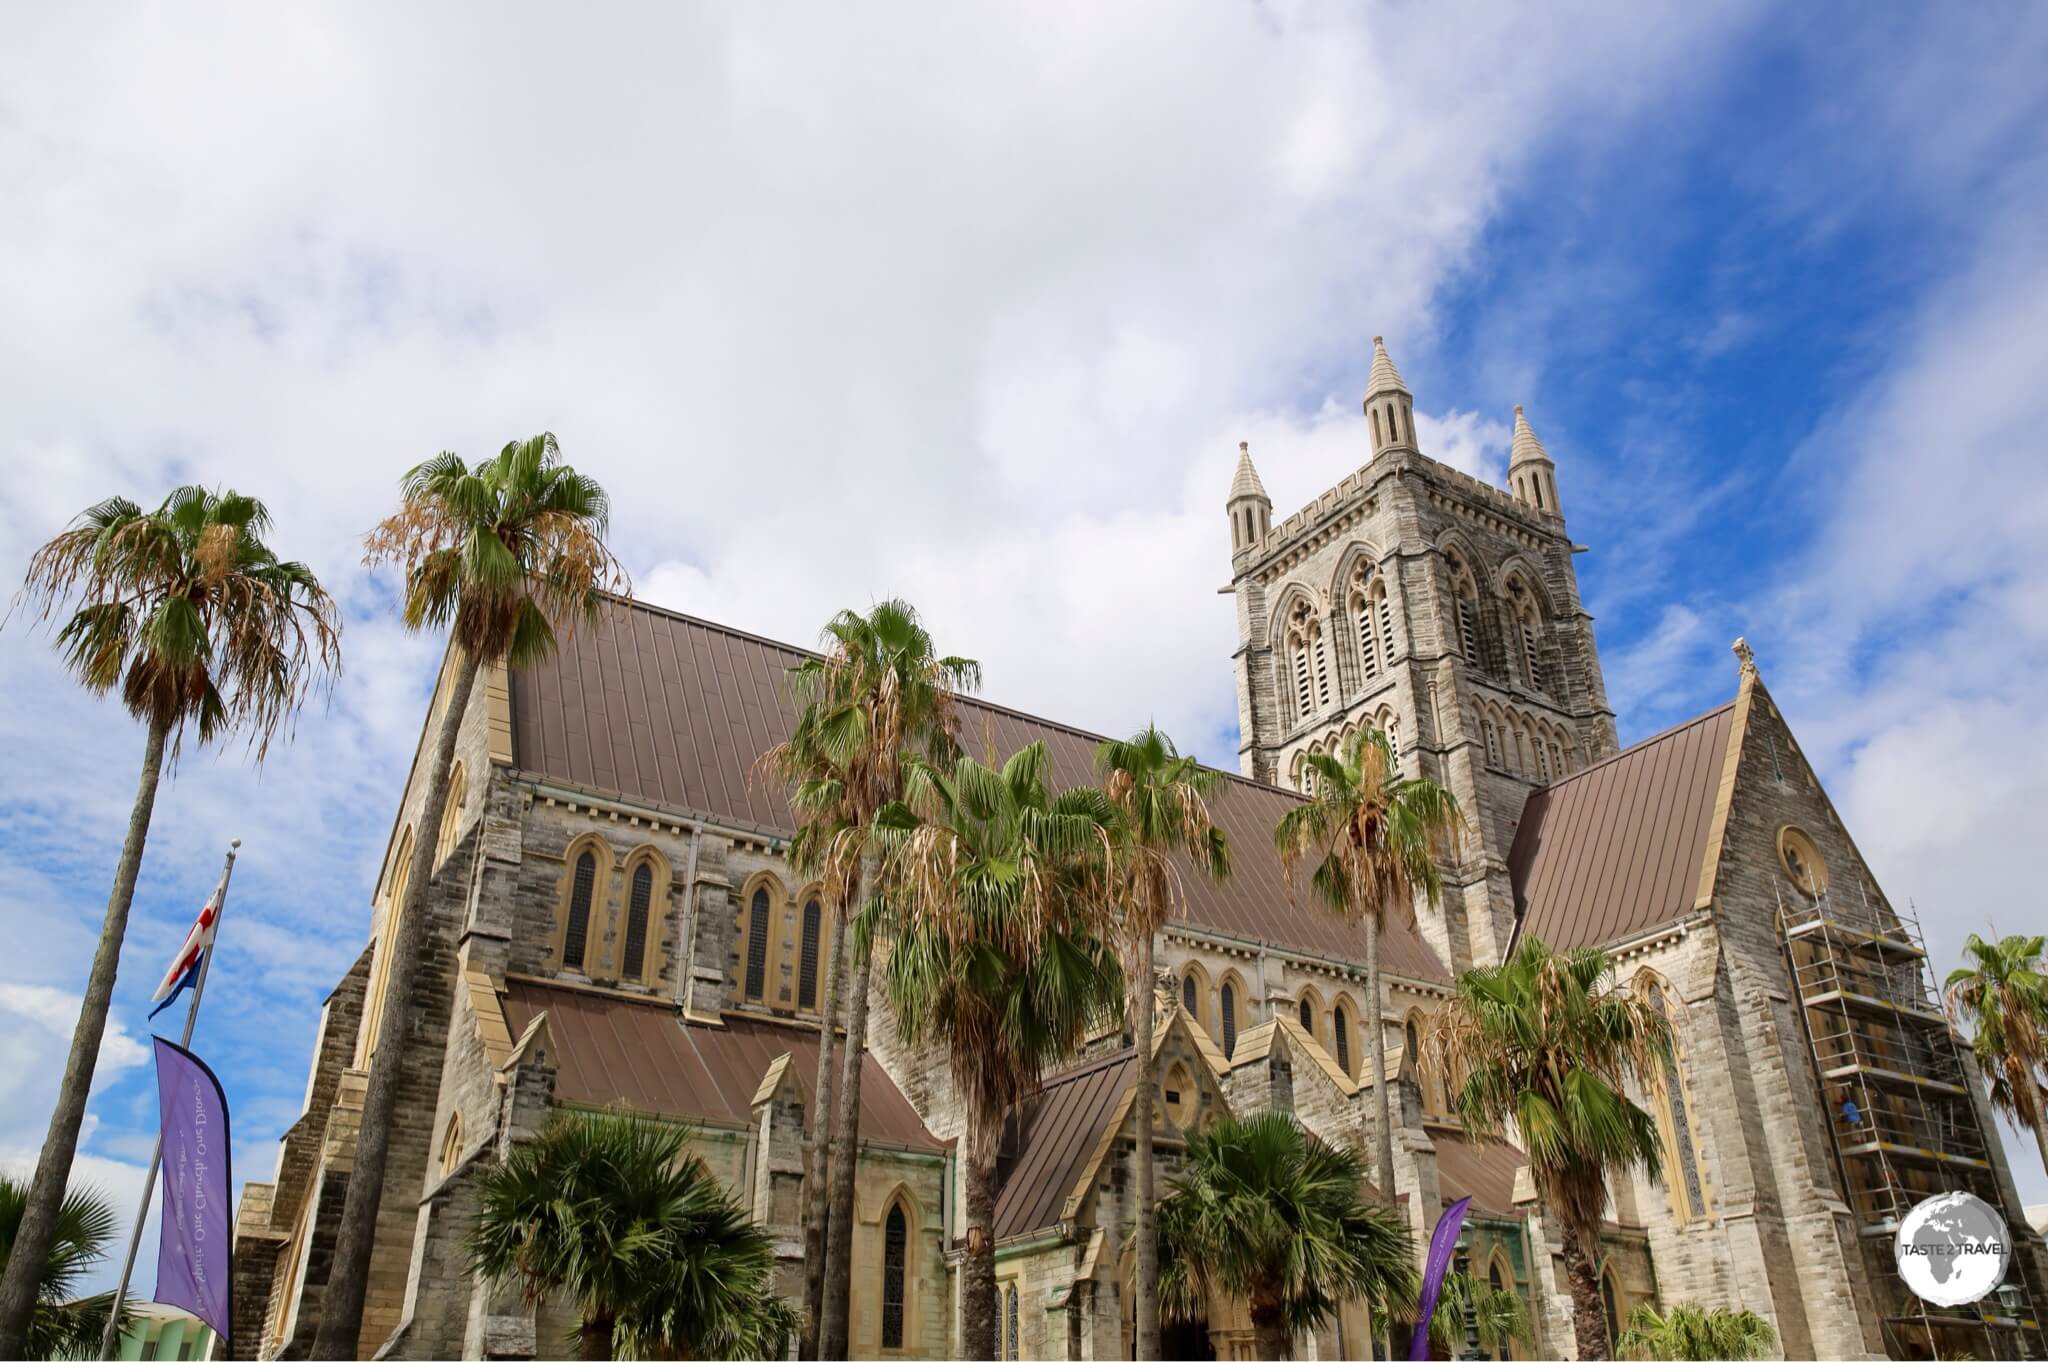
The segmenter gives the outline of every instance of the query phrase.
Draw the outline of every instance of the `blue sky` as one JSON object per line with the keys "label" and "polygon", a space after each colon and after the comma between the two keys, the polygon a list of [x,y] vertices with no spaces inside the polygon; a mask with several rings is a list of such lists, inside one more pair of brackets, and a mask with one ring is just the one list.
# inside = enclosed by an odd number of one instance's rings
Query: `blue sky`
{"label": "blue sky", "polygon": [[[268,1177],[279,1133],[299,1112],[319,999],[363,945],[371,885],[438,651],[401,633],[354,547],[409,463],[446,446],[474,455],[544,427],[618,495],[618,544],[644,596],[761,632],[804,640],[832,607],[898,591],[920,602],[948,643],[987,662],[991,697],[1110,731],[1156,717],[1225,764],[1235,751],[1224,497],[1237,440],[1247,439],[1283,516],[1366,458],[1358,406],[1370,336],[1383,333],[1416,395],[1427,452],[1497,477],[1517,401],[1550,448],[1625,740],[1697,711],[1733,690],[1729,640],[1743,633],[1889,893],[1918,903],[1943,963],[1967,931],[2044,921],[2021,855],[2043,825],[2048,591],[2041,431],[2048,430],[2048,140],[2040,80],[2048,26],[2039,7],[1564,7],[1449,17],[1427,8],[1212,7],[1053,12],[639,13],[344,9],[223,18],[72,11],[11,15],[0,62],[0,165],[22,189],[0,212],[0,386],[0,562],[15,564],[80,508],[114,491],[150,500],[183,479],[227,482],[272,502],[279,546],[316,564],[348,607],[347,675],[260,773],[237,752],[189,754],[160,801],[81,1170],[119,1192],[137,1182],[152,1126],[144,1000],[235,834],[246,846],[199,1047],[231,1086],[239,1177]],[[61,1062],[139,760],[140,737],[114,707],[80,698],[18,618],[1,629],[0,929],[0,1159],[33,1157]],[[2028,1200],[2048,1200],[2030,1143],[2010,1143]]]}

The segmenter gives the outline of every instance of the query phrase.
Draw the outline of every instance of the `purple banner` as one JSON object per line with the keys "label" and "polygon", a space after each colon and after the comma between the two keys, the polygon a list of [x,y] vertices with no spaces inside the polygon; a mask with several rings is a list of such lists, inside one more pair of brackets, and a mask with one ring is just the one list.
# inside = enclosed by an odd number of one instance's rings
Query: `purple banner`
{"label": "purple banner", "polygon": [[231,1327],[230,1139],[226,1098],[213,1072],[190,1051],[155,1036],[161,1119],[163,1197],[156,1301],[186,1309],[227,1340]]}
{"label": "purple banner", "polygon": [[1411,1343],[1410,1362],[1424,1362],[1430,1355],[1428,1332],[1444,1278],[1451,1262],[1459,1232],[1471,1200],[1467,1195],[1445,1208],[1433,1232],[1422,1282],[1418,1317]]}

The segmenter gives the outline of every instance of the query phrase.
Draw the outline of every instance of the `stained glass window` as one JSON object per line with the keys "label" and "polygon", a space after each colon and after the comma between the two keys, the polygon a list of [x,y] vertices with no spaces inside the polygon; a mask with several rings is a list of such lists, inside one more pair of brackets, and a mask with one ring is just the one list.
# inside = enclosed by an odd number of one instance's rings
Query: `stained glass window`
{"label": "stained glass window", "polygon": [[645,958],[645,947],[649,922],[653,876],[651,866],[643,861],[636,869],[631,883],[622,972],[625,977],[638,980],[642,975]]}
{"label": "stained glass window", "polygon": [[816,1008],[817,1000],[821,922],[821,904],[815,896],[804,905],[802,920],[802,937],[798,989],[798,1005],[802,1008]]}
{"label": "stained glass window", "polygon": [[564,937],[563,962],[565,967],[581,970],[584,964],[595,878],[596,864],[593,852],[586,850],[579,856],[576,866]]}
{"label": "stained glass window", "polygon": [[765,887],[756,890],[752,898],[749,918],[748,947],[745,982],[745,994],[748,999],[760,1000],[764,994],[769,925],[769,897]]}
{"label": "stained glass window", "polygon": [[907,1256],[907,1221],[900,1203],[892,1206],[886,1219],[882,1287],[881,1347],[902,1348],[904,1344]]}

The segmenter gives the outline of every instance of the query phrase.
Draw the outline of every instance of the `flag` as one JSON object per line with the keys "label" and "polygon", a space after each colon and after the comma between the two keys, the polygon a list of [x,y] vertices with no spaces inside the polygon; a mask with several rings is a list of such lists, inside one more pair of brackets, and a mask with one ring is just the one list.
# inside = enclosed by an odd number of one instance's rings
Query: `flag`
{"label": "flag", "polygon": [[1411,1343],[1411,1362],[1429,1358],[1428,1331],[1444,1278],[1451,1261],[1459,1231],[1471,1200],[1467,1195],[1444,1209],[1432,1235],[1421,1292],[1418,1317]]}
{"label": "flag", "polygon": [[149,1015],[151,1019],[170,1005],[186,989],[196,983],[200,962],[206,950],[213,942],[225,885],[225,878],[203,907],[152,998],[156,1005]]}
{"label": "flag", "polygon": [[158,1036],[154,1038],[160,1102],[163,1198],[156,1301],[187,1310],[228,1340],[232,1326],[231,1305],[230,1136],[226,1098],[212,1070],[191,1052]]}

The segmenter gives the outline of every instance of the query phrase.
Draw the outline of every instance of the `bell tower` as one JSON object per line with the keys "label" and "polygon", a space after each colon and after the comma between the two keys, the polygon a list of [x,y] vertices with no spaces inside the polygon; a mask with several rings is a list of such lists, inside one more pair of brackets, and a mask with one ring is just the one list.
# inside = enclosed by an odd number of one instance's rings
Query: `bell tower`
{"label": "bell tower", "polygon": [[1244,445],[1227,501],[1238,631],[1235,665],[1239,706],[1241,771],[1250,778],[1303,790],[1306,754],[1337,751],[1361,728],[1386,732],[1406,775],[1426,774],[1454,791],[1465,811],[1471,833],[1440,912],[1421,912],[1425,934],[1451,969],[1499,960],[1514,920],[1506,857],[1528,794],[1614,752],[1616,740],[1591,624],[1578,595],[1574,555],[1557,499],[1556,466],[1517,407],[1507,491],[1424,455],[1414,423],[1413,398],[1380,337],[1374,338],[1363,405],[1365,461],[1304,507],[1278,521]]}

